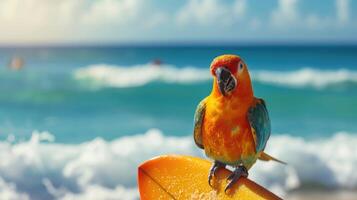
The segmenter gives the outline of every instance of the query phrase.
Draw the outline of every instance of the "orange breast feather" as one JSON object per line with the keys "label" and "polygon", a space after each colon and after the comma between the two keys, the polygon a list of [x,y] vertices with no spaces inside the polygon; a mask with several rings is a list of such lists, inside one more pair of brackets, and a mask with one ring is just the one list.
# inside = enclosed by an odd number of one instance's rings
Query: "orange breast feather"
{"label": "orange breast feather", "polygon": [[254,140],[251,131],[250,125],[247,119],[246,114],[250,103],[249,101],[241,102],[236,101],[238,100],[209,97],[207,100],[206,109],[203,125],[202,133],[203,145],[207,156],[227,164],[237,164],[254,159],[256,154]]}

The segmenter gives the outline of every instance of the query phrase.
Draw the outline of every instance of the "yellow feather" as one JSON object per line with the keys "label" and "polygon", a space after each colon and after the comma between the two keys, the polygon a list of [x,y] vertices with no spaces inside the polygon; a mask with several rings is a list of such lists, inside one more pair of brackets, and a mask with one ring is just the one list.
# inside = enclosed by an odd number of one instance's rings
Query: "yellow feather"
{"label": "yellow feather", "polygon": [[286,165],[287,163],[277,159],[269,155],[264,152],[261,152],[258,158],[259,160],[268,161],[272,161],[270,160],[278,162],[282,164]]}

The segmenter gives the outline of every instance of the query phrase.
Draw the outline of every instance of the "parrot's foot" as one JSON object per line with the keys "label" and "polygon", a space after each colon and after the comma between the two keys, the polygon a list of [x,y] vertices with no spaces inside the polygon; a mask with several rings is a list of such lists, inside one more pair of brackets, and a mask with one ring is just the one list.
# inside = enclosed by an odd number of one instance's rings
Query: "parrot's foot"
{"label": "parrot's foot", "polygon": [[227,190],[231,188],[234,184],[235,183],[239,180],[239,178],[243,176],[243,177],[247,177],[248,175],[248,170],[242,165],[241,165],[237,167],[227,179],[229,181],[225,188],[225,192],[226,194]]}
{"label": "parrot's foot", "polygon": [[211,181],[213,177],[214,176],[215,176],[218,169],[223,168],[226,166],[226,165],[218,161],[214,161],[214,163],[210,169],[209,175],[208,178],[208,182],[211,187],[212,187]]}

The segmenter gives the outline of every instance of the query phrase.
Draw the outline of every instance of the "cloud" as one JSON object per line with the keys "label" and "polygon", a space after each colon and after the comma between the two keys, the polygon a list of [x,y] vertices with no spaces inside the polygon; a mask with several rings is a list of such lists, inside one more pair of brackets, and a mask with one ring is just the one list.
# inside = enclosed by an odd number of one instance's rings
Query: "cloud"
{"label": "cloud", "polygon": [[92,42],[112,42],[178,40],[182,39],[189,40],[199,39],[208,40],[249,39],[281,38],[285,36],[290,36],[306,38],[311,36],[305,36],[299,33],[324,33],[338,37],[346,33],[354,33],[357,28],[351,17],[349,0],[335,0],[335,9],[324,13],[320,11],[306,12],[299,10],[300,4],[305,6],[308,1],[290,0],[277,0],[277,6],[273,8],[258,5],[246,0],[232,0],[228,1],[212,0],[186,0],[174,5],[170,2],[154,0],[65,0],[58,1],[39,0],[0,0],[0,44],[9,43],[44,43],[63,42],[68,43],[75,42],[79,43]]}
{"label": "cloud", "polygon": [[206,26],[210,25],[221,26],[230,25],[239,20],[245,15],[246,7],[246,0],[237,0],[230,4],[226,4],[221,1],[215,0],[188,0],[186,4],[177,12],[176,17],[176,22],[180,25],[197,25]]}
{"label": "cloud", "polygon": [[222,5],[216,0],[189,0],[186,5],[185,5],[178,11],[177,16],[177,22],[182,25],[186,25],[188,24],[195,23],[201,25],[208,25],[212,23],[213,22],[217,22],[221,19],[222,19],[226,12],[225,12],[227,8]]}
{"label": "cloud", "polygon": [[274,10],[272,12],[271,17],[271,21],[274,26],[285,26],[294,23],[298,21],[300,16],[297,10],[297,0],[279,0],[278,3],[278,7]]}
{"label": "cloud", "polygon": [[277,8],[274,9],[271,14],[271,23],[273,27],[283,29],[289,31],[288,27],[303,28],[307,28],[311,30],[325,29],[332,28],[336,28],[336,25],[346,25],[349,21],[349,0],[336,0],[336,18],[333,16],[324,15],[315,13],[304,13],[299,11],[298,6],[298,0],[279,0]]}
{"label": "cloud", "polygon": [[141,6],[144,2],[140,0],[103,0],[101,1],[94,1],[90,6],[87,12],[84,12],[81,19],[84,23],[93,24],[95,25],[104,23],[117,24],[127,23],[129,21],[138,17],[139,13],[142,8]]}
{"label": "cloud", "polygon": [[233,5],[233,10],[236,15],[240,17],[243,17],[246,13],[247,8],[247,4],[246,0],[236,0]]}
{"label": "cloud", "polygon": [[337,19],[340,24],[346,24],[349,20],[349,0],[336,0],[336,7]]}
{"label": "cloud", "polygon": [[[38,41],[43,42],[57,40],[64,40],[92,38],[107,38],[109,33],[113,34],[112,39],[115,38],[115,33],[121,32],[121,30],[126,30],[124,26],[138,27],[149,25],[154,26],[162,22],[163,14],[154,10],[149,11],[151,5],[148,1],[140,0],[96,0],[92,1],[80,0],[63,0],[59,1],[37,0],[0,0],[0,24],[1,28],[0,37],[0,43],[8,41],[18,43],[32,41]],[[136,23],[136,26],[131,25]]]}

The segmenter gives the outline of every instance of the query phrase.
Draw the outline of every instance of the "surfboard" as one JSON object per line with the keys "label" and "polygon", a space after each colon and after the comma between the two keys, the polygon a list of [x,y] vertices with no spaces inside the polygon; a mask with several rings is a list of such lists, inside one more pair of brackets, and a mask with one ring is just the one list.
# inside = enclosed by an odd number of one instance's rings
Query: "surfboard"
{"label": "surfboard", "polygon": [[212,188],[208,183],[208,176],[209,170],[212,164],[210,161],[199,158],[189,156],[171,155],[164,155],[152,159],[145,162],[138,167],[138,185],[141,200],[206,200],[227,200],[238,199],[243,200],[258,199],[279,200],[280,198],[263,187],[246,178],[242,178],[230,189],[225,194],[224,189],[227,183],[226,180],[231,172],[226,169],[219,170],[217,174],[212,180]]}

